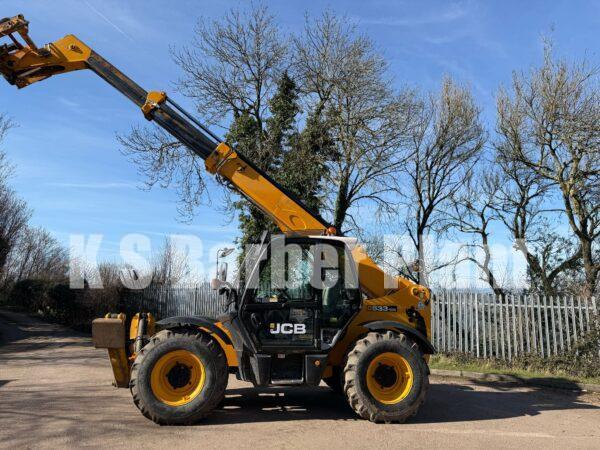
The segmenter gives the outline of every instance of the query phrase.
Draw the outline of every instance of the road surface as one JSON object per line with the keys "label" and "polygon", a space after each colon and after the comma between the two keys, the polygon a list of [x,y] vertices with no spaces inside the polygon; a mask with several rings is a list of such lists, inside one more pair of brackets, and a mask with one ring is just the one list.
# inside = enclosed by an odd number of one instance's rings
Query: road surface
{"label": "road surface", "polygon": [[188,427],[160,427],[145,419],[133,405],[128,390],[112,388],[111,383],[112,373],[104,351],[93,348],[89,337],[55,325],[48,324],[14,313],[0,312],[0,448],[52,448],[90,446],[94,447],[167,448],[195,447],[200,448],[402,448],[600,448],[600,396],[588,394],[433,379],[427,402],[416,417],[404,425],[378,425],[357,419],[343,400],[327,388],[279,388],[255,390],[249,385],[231,378],[224,405],[200,425]]}

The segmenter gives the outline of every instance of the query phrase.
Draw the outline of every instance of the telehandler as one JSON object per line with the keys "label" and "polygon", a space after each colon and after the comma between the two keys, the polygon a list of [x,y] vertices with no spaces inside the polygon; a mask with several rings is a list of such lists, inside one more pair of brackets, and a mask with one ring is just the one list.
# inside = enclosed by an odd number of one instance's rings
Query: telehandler
{"label": "telehandler", "polygon": [[[208,415],[223,400],[230,373],[256,386],[291,385],[319,385],[321,380],[345,396],[353,409],[360,417],[376,422],[402,422],[416,413],[425,398],[429,383],[428,358],[435,351],[430,341],[430,291],[401,277],[389,278],[352,238],[340,236],[328,222],[313,212],[241,153],[220,140],[193,117],[160,91],[147,92],[72,34],[39,48],[28,35],[28,23],[22,15],[0,20],[0,39],[7,38],[0,46],[0,72],[10,84],[22,88],[62,73],[86,69],[91,70],[138,106],[146,118],[164,129],[205,162],[206,170],[258,207],[277,224],[283,234],[257,246],[255,262],[246,278],[235,285],[227,283],[225,270],[213,282],[213,287],[227,294],[231,307],[217,320],[199,316],[162,318],[158,323],[150,313],[138,313],[127,322],[124,314],[110,314],[93,322],[93,340],[96,348],[107,348],[117,387],[129,387],[135,404],[144,416],[160,424],[192,424]],[[296,278],[298,289],[275,285],[271,279],[277,269]],[[277,258],[275,247],[294,245],[300,258]],[[314,286],[312,279],[322,279],[328,268],[337,268],[333,283]]]}

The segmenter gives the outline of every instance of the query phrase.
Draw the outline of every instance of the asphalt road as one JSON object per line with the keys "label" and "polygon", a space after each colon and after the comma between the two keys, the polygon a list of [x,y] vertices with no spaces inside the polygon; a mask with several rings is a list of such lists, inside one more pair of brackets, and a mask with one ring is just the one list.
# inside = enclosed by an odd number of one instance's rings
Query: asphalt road
{"label": "asphalt road", "polygon": [[428,399],[418,415],[404,425],[377,425],[356,418],[343,399],[325,387],[311,388],[280,388],[256,390],[249,385],[231,378],[224,405],[200,425],[188,427],[160,427],[147,420],[136,410],[126,389],[116,389],[111,386],[111,370],[104,351],[93,349],[89,337],[17,314],[0,312],[0,448],[114,447],[150,448],[368,448],[600,448],[600,396],[591,394],[433,379]]}

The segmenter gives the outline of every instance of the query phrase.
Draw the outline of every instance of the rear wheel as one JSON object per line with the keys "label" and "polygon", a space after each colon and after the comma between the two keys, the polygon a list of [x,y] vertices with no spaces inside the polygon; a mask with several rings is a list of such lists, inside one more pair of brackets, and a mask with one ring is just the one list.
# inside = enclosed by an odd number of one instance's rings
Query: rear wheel
{"label": "rear wheel", "polygon": [[210,337],[202,333],[186,332],[176,332],[165,330],[156,334],[138,355],[132,367],[130,386],[134,402],[143,415],[157,423],[166,425],[195,423],[210,413],[223,398],[228,378],[226,359],[220,346]]}
{"label": "rear wheel", "polygon": [[360,417],[376,422],[403,422],[418,411],[425,398],[429,383],[428,378],[428,367],[417,344],[405,335],[389,331],[385,332],[371,332],[364,338],[358,341],[348,355],[344,370],[344,390],[350,405]]}

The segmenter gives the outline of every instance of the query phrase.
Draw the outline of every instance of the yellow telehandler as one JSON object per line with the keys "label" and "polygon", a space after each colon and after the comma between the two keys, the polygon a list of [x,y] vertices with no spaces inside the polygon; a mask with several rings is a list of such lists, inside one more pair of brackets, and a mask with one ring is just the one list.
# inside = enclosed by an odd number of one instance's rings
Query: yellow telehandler
{"label": "yellow telehandler", "polygon": [[[20,15],[0,21],[0,72],[10,84],[22,88],[56,75],[77,70],[91,70],[138,106],[146,118],[164,129],[205,162],[206,170],[253,203],[276,223],[283,234],[256,245],[246,276],[235,284],[227,283],[225,269],[212,282],[214,288],[227,295],[230,303],[227,312],[217,319],[196,316],[163,318],[157,322],[150,313],[142,312],[127,320],[124,314],[110,314],[92,322],[93,340],[96,347],[108,349],[116,386],[130,388],[135,404],[144,416],[160,424],[192,424],[208,415],[223,399],[230,373],[257,386],[286,385],[319,385],[321,380],[346,397],[350,405],[360,417],[376,422],[402,422],[416,413],[426,396],[429,372],[427,362],[434,349],[430,341],[430,291],[401,277],[388,277],[352,238],[339,236],[336,230],[242,154],[223,142],[161,91],[147,92],[76,37],[70,35],[39,48],[28,35],[28,22]],[[274,282],[275,273],[281,273],[284,280],[294,278],[293,288]],[[291,259],[289,248],[297,255]]]}

